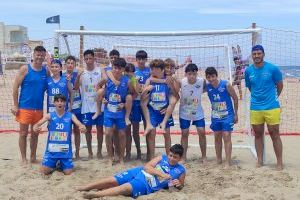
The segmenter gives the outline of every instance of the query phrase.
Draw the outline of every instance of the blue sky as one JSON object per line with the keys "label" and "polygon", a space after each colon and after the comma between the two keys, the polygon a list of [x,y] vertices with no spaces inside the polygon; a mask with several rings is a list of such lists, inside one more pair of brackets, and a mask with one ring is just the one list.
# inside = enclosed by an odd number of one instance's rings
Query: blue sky
{"label": "blue sky", "polygon": [[86,29],[91,30],[133,31],[161,31],[192,30],[222,29],[233,28],[246,28],[250,26],[252,22],[256,22],[258,26],[272,28],[300,31],[299,21],[300,17],[300,0],[253,0],[249,1],[237,0],[217,0],[213,1],[201,0],[150,0],[146,1],[140,0],[63,0],[46,0],[32,1],[19,0],[7,1],[1,0],[0,5],[1,10],[0,15],[0,20],[8,25],[22,25],[28,27],[28,31],[30,39],[43,39],[53,37],[53,30],[59,27],[55,24],[45,24],[46,18],[55,15],[60,15],[62,29],[79,29],[79,25],[84,25]]}

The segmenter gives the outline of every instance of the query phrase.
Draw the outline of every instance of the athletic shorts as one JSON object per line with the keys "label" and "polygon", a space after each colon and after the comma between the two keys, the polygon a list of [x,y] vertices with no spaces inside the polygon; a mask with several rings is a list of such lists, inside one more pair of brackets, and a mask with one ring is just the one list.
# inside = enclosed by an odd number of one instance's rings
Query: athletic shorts
{"label": "athletic shorts", "polygon": [[112,126],[116,125],[116,127],[118,130],[123,129],[127,128],[126,127],[126,125],[125,118],[112,118],[104,116],[104,126],[107,127],[114,127]]}
{"label": "athletic shorts", "polygon": [[223,121],[219,121],[213,120],[212,119],[210,127],[214,132],[219,131],[227,131],[229,132],[233,131],[234,121],[232,118],[231,119],[227,119]]}
{"label": "athletic shorts", "polygon": [[60,169],[64,171],[64,170],[73,169],[74,167],[73,163],[72,158],[52,158],[48,156],[44,156],[42,163],[42,166],[45,166],[53,169],[57,167],[58,161],[60,164]]}
{"label": "athletic shorts", "polygon": [[135,101],[137,100],[133,101],[132,110],[131,109],[130,120],[133,122],[142,122],[140,121],[144,120],[144,118],[142,110],[140,103],[140,101]]}
{"label": "athletic shorts", "polygon": [[[159,126],[163,120],[163,119],[165,115],[153,110],[153,109],[150,108],[149,111],[150,117],[150,121],[153,127],[155,128]],[[174,123],[172,115],[168,120],[166,126],[166,128],[171,128],[169,127],[174,126]]]}
{"label": "athletic shorts", "polygon": [[[188,129],[190,127],[191,121],[191,120],[186,120],[181,118],[179,119],[180,123],[180,128],[183,129]],[[193,121],[192,121],[192,125],[194,125],[198,128],[205,128],[205,122],[204,118],[199,120]]]}
{"label": "athletic shorts", "polygon": [[19,109],[17,114],[16,117],[16,121],[17,121],[22,124],[31,125],[36,124],[39,120],[43,118],[43,110],[35,110],[23,109]]}
{"label": "athletic shorts", "polygon": [[281,111],[280,108],[274,108],[276,109],[266,110],[258,110],[260,111],[254,110],[250,110],[250,120],[251,124],[256,125],[260,124],[264,124],[265,122],[269,125],[275,125],[280,124],[280,115]]}
{"label": "athletic shorts", "polygon": [[131,195],[133,198],[137,198],[138,196],[145,195],[150,193],[152,193],[148,191],[147,182],[144,175],[141,171],[144,168],[142,167],[136,167],[120,173],[115,175],[114,177],[120,186],[121,185],[127,183],[129,183],[132,187],[132,191]]}
{"label": "athletic shorts", "polygon": [[96,113],[84,113],[86,114],[82,114],[82,123],[87,126],[97,125],[102,126],[103,126],[103,113],[100,115],[94,120],[93,121],[92,116]]}

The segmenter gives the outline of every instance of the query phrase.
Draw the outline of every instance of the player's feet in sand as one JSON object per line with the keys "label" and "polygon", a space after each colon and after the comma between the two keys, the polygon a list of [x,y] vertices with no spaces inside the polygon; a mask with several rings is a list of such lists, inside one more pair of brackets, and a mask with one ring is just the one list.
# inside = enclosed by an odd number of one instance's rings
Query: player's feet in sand
{"label": "player's feet in sand", "polygon": [[88,199],[98,198],[101,197],[98,193],[99,192],[87,192],[83,194],[83,198]]}
{"label": "player's feet in sand", "polygon": [[216,161],[218,165],[221,165],[222,163],[222,159],[217,159],[217,161]]}
{"label": "player's feet in sand", "polygon": [[85,186],[76,186],[74,189],[78,191],[88,191],[91,189]]}
{"label": "player's feet in sand", "polygon": [[259,168],[263,166],[263,163],[259,162],[256,163],[256,168]]}
{"label": "player's feet in sand", "polygon": [[37,156],[32,156],[30,159],[30,163],[34,164],[37,163],[38,163],[36,157]]}
{"label": "player's feet in sand", "polygon": [[208,163],[207,158],[205,157],[203,157],[202,160],[203,165],[207,165]]}
{"label": "player's feet in sand", "polygon": [[109,166],[113,166],[114,162],[114,160],[115,159],[111,158],[108,160],[108,164]]}
{"label": "player's feet in sand", "polygon": [[141,150],[139,150],[141,149],[137,150],[137,155],[136,160],[141,160]]}
{"label": "player's feet in sand", "polygon": [[124,166],[124,159],[120,159],[119,162],[120,165],[123,166]]}
{"label": "player's feet in sand", "polygon": [[130,161],[131,157],[131,154],[129,153],[128,152],[125,156],[125,161]]}
{"label": "player's feet in sand", "polygon": [[126,126],[129,126],[131,123],[130,119],[127,117],[125,119]]}
{"label": "player's feet in sand", "polygon": [[93,153],[91,153],[88,155],[88,159],[93,159]]}
{"label": "player's feet in sand", "polygon": [[23,165],[27,165],[28,163],[28,161],[25,157],[23,160],[22,158],[21,164]]}
{"label": "player's feet in sand", "polygon": [[226,161],[225,164],[225,168],[228,169],[232,166],[232,162],[230,161]]}
{"label": "player's feet in sand", "polygon": [[277,163],[276,168],[276,170],[281,171],[283,170],[283,164],[281,163]]}
{"label": "player's feet in sand", "polygon": [[103,157],[101,152],[97,152],[97,157],[98,159],[102,159]]}
{"label": "player's feet in sand", "polygon": [[77,153],[76,151],[74,160],[80,160],[80,156],[78,151]]}
{"label": "player's feet in sand", "polygon": [[93,121],[94,120],[100,115],[102,114],[98,112],[96,112],[92,117]]}

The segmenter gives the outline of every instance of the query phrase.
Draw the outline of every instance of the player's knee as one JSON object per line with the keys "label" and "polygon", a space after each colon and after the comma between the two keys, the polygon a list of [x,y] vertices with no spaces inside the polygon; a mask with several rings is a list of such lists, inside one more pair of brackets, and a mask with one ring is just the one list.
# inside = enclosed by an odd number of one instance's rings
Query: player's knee
{"label": "player's knee", "polygon": [[19,135],[21,138],[26,138],[28,134],[28,131],[21,131],[20,130]]}
{"label": "player's knee", "polygon": [[64,175],[71,175],[73,172],[73,170],[65,170],[63,171]]}

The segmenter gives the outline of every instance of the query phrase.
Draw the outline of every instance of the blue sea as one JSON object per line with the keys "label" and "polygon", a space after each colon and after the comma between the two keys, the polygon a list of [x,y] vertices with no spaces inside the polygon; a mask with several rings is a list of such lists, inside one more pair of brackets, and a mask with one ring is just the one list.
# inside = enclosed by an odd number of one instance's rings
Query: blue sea
{"label": "blue sea", "polygon": [[289,78],[300,78],[300,66],[280,66],[280,68],[284,77]]}

